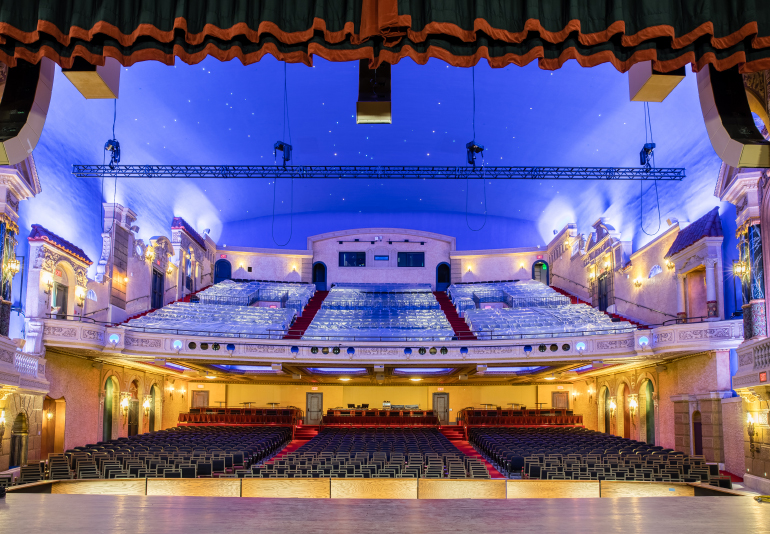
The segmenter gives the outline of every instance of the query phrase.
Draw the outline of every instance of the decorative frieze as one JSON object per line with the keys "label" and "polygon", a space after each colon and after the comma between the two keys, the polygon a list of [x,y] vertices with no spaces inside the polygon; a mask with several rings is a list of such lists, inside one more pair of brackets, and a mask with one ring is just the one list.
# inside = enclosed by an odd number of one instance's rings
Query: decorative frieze
{"label": "decorative frieze", "polygon": [[596,346],[597,350],[607,350],[629,348],[634,348],[634,339],[620,339],[618,340],[597,341]]}
{"label": "decorative frieze", "polygon": [[76,328],[72,328],[59,326],[52,326],[46,325],[44,329],[44,335],[49,336],[71,338],[77,337],[77,332]]}
{"label": "decorative frieze", "polygon": [[158,339],[138,338],[134,337],[126,336],[125,339],[125,347],[152,348],[156,348],[160,349],[162,346],[162,341]]}
{"label": "decorative frieze", "polygon": [[244,349],[246,353],[268,353],[272,354],[275,353],[282,354],[287,352],[287,347],[280,346],[258,345],[245,345]]}

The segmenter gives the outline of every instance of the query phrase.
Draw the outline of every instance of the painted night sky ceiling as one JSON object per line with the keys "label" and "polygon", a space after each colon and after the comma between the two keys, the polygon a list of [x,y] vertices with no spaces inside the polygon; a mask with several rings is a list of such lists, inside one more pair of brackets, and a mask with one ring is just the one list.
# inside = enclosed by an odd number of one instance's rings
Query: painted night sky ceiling
{"label": "painted night sky ceiling", "polygon": [[[80,246],[93,259],[100,251],[100,203],[102,198],[131,207],[139,216],[140,238],[169,233],[171,217],[182,216],[200,232],[208,228],[217,243],[235,246],[305,249],[307,236],[339,229],[366,227],[396,227],[426,230],[456,236],[458,250],[544,245],[566,223],[575,222],[584,234],[598,217],[604,216],[638,247],[651,239],[640,230],[640,186],[635,182],[493,181],[428,181],[326,180],[294,182],[293,201],[290,180],[279,180],[275,192],[272,180],[119,180],[76,179],[70,174],[72,163],[103,163],[105,141],[112,137],[113,101],[86,101],[57,69],[53,98],[43,136],[34,154],[44,193],[22,205],[22,231],[37,222]],[[122,71],[115,130],[125,164],[273,164],[272,143],[282,138],[294,144],[294,164],[355,164],[464,165],[464,144],[473,138],[471,69],[453,68],[436,59],[421,67],[406,59],[392,68],[393,125],[355,125],[358,63],[332,63],[316,58],[314,68],[292,63],[287,66],[290,137],[283,124],[284,65],[270,57],[246,68],[235,60],[225,64],[209,58],[197,65],[143,62]],[[629,102],[627,77],[608,65],[582,69],[573,61],[556,72],[542,71],[535,65],[492,70],[483,62],[476,67],[476,141],[486,146],[485,161],[493,165],[597,166],[638,166],[638,152],[645,141],[643,104]],[[694,72],[689,74],[663,104],[650,104],[657,166],[686,167],[688,177],[682,182],[659,182],[661,232],[667,228],[666,217],[692,221],[719,203],[713,194],[720,163],[710,145],[700,111]],[[644,183],[644,220],[647,233],[659,230],[654,188]],[[725,204],[721,209],[727,235],[733,218]]]}

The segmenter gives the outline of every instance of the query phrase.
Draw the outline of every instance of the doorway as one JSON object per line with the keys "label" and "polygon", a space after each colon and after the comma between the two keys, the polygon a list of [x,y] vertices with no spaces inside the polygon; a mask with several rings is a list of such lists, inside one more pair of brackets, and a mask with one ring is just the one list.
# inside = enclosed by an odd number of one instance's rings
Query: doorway
{"label": "doorway", "polygon": [[569,401],[568,392],[552,392],[552,408],[557,409],[569,409]]}
{"label": "doorway", "polygon": [[209,391],[194,391],[192,394],[192,408],[204,408],[209,406]]}
{"label": "doorway", "polygon": [[157,309],[162,308],[164,303],[164,275],[153,268],[152,273],[151,300],[151,309]]}
{"label": "doorway", "polygon": [[436,271],[436,292],[442,292],[447,290],[450,285],[451,281],[451,273],[449,264],[443,262],[438,265]]}
{"label": "doorway", "polygon": [[114,386],[112,377],[106,380],[104,391],[105,393],[104,401],[103,420],[103,432],[102,441],[108,441],[112,439],[113,419],[113,414]]}
{"label": "doorway", "polygon": [[434,414],[438,417],[440,425],[447,425],[449,422],[449,413],[448,393],[433,393],[433,408]]}
{"label": "doorway", "polygon": [[317,262],[313,264],[312,275],[312,280],[316,287],[316,290],[321,291],[326,291],[327,286],[326,277],[326,265],[322,262]]}
{"label": "doorway", "polygon": [[320,425],[323,413],[323,393],[306,393],[306,410],[305,425]]}
{"label": "doorway", "polygon": [[609,391],[607,388],[603,388],[601,404],[603,408],[604,434],[611,434],[611,414],[609,396]]}
{"label": "doorway", "polygon": [[537,260],[532,266],[532,279],[539,282],[549,286],[549,271],[548,264],[542,260]]}
{"label": "doorway", "polygon": [[24,413],[18,413],[13,424],[11,434],[11,444],[9,468],[19,467],[27,464],[28,442],[28,419]]}
{"label": "doorway", "polygon": [[609,303],[609,297],[610,275],[606,273],[599,277],[597,282],[598,286],[597,290],[598,302],[598,309],[603,312],[607,310]]}
{"label": "doorway", "polygon": [[54,285],[54,293],[52,299],[52,307],[54,308],[55,318],[58,319],[66,319],[68,310],[67,305],[67,286],[57,282]]}
{"label": "doorway", "polygon": [[646,421],[646,444],[655,445],[655,426],[654,403],[653,394],[654,396],[654,389],[651,381],[647,380],[644,387],[645,395]]}
{"label": "doorway", "polygon": [[701,414],[698,410],[692,413],[693,429],[693,452],[695,456],[703,455],[702,430],[702,419]]}
{"label": "doorway", "polygon": [[228,260],[224,259],[219,259],[215,264],[214,282],[215,284],[225,280],[230,280],[232,275],[231,274],[232,268],[231,264]]}
{"label": "doorway", "polygon": [[149,420],[148,429],[151,433],[155,431],[156,427],[156,400],[157,402],[156,393],[157,387],[152,385],[151,391],[151,395],[149,415]]}

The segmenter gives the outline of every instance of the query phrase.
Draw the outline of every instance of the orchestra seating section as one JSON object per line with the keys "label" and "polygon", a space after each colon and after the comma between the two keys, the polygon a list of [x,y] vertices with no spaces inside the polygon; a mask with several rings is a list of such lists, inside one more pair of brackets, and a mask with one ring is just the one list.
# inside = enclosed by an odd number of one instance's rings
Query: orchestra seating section
{"label": "orchestra seating section", "polygon": [[296,314],[294,310],[287,308],[273,308],[207,304],[197,303],[175,302],[146,315],[131,320],[126,324],[130,328],[155,333],[182,333],[189,335],[274,339],[282,339]]}
{"label": "orchestra seating section", "polygon": [[297,316],[301,316],[303,310],[315,293],[315,285],[303,283],[289,283],[256,281],[238,282],[230,280],[225,280],[207,288],[196,295],[198,301],[203,304],[246,306],[251,306],[257,303],[268,303],[272,306],[295,310]]}
{"label": "orchestra seating section", "polygon": [[499,471],[512,478],[524,478],[550,480],[619,480],[673,482],[703,482],[731,489],[730,477],[720,476],[717,464],[706,464],[703,456],[690,456],[673,450],[578,427],[522,428],[477,427],[469,429],[469,442]]}
{"label": "orchestra seating section", "polygon": [[388,340],[451,340],[455,332],[432,292],[429,284],[335,284],[302,337],[305,340],[343,340],[352,338],[365,341]]}
{"label": "orchestra seating section", "polygon": [[[548,286],[533,280],[526,281],[468,284],[453,284],[449,289],[449,293],[456,308],[478,339],[536,338],[567,334],[589,335],[625,333],[635,330],[635,326],[626,321],[614,321],[612,317],[586,304],[571,304],[569,298],[558,293]],[[500,303],[507,307],[484,308],[484,303]]]}
{"label": "orchestra seating section", "polygon": [[464,479],[468,478],[489,479],[490,475],[482,460],[466,456],[436,429],[356,429],[324,428],[319,434],[292,452],[279,456],[252,469],[256,476],[267,478],[438,478]]}
{"label": "orchestra seating section", "polygon": [[583,425],[583,415],[573,413],[573,410],[565,409],[530,409],[494,410],[470,408],[466,408],[459,411],[457,417],[458,423],[467,426],[533,426],[556,425]]}
{"label": "orchestra seating section", "polygon": [[31,462],[22,469],[19,483],[24,484],[44,480],[143,478],[194,478],[241,477],[250,472],[251,466],[269,458],[291,440],[291,427],[264,426],[260,427],[207,426],[203,427],[179,427],[75,448],[58,455],[50,455],[48,462]]}

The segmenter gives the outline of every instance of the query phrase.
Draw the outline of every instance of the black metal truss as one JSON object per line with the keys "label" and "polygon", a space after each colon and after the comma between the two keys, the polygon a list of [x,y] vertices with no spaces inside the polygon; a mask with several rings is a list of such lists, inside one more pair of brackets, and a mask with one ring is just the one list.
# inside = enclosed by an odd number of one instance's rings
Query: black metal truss
{"label": "black metal truss", "polygon": [[497,166],[474,167],[470,166],[314,166],[310,165],[294,166],[258,165],[118,165],[112,168],[107,165],[84,165],[74,164],[72,174],[78,177],[85,178],[115,177],[120,178],[282,178],[311,179],[375,179],[442,180],[465,179],[514,180],[657,180],[680,181],[686,176],[684,168],[653,168],[581,167],[519,167]]}

